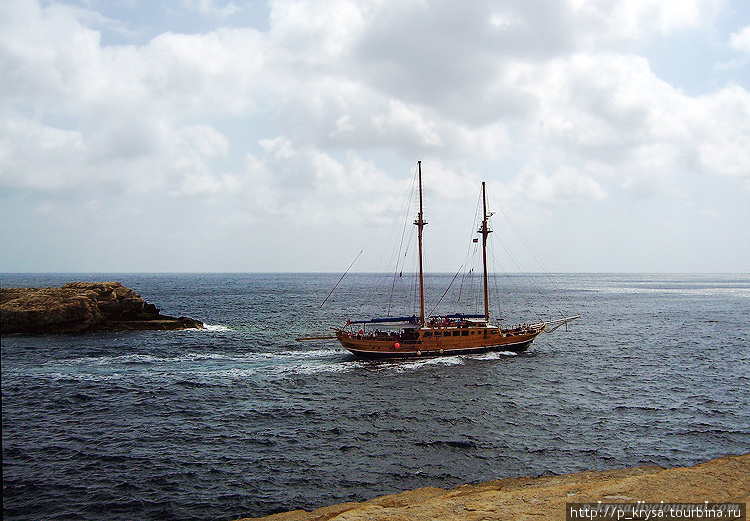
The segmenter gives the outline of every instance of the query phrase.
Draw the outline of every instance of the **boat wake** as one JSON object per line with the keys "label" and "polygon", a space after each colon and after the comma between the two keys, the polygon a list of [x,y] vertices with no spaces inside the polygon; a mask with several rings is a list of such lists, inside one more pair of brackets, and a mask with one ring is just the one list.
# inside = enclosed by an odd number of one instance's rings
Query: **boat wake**
{"label": "boat wake", "polygon": [[450,357],[443,357],[431,358],[420,360],[412,360],[395,363],[393,362],[386,363],[391,366],[399,373],[416,370],[424,367],[435,366],[446,366],[461,365],[465,364],[463,356],[454,356]]}
{"label": "boat wake", "polygon": [[57,381],[61,380],[94,381],[108,380],[133,381],[144,378],[168,382],[174,380],[198,382],[253,377],[283,378],[289,375],[306,375],[377,371],[394,374],[418,372],[432,368],[466,365],[467,360],[497,360],[518,355],[511,352],[492,352],[479,355],[468,355],[437,357],[418,359],[370,361],[357,358],[338,348],[323,347],[310,350],[280,349],[246,352],[188,351],[176,355],[172,353],[131,353],[119,355],[86,356],[60,360],[24,370],[27,376],[37,379]]}

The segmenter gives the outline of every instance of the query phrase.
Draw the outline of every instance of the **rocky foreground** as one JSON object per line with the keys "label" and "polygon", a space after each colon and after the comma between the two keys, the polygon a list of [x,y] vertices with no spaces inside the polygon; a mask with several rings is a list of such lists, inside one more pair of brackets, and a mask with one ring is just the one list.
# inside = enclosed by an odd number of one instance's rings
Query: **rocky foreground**
{"label": "rocky foreground", "polygon": [[566,503],[634,503],[638,501],[653,503],[728,503],[748,503],[750,499],[750,454],[740,456],[726,456],[691,467],[666,469],[652,466],[598,472],[594,471],[550,477],[505,479],[477,485],[465,485],[449,490],[438,488],[426,488],[378,498],[363,503],[349,503],[321,508],[311,512],[300,510],[259,518],[266,521],[405,521],[566,520]]}
{"label": "rocky foreground", "polygon": [[73,282],[58,288],[0,288],[0,333],[5,334],[79,333],[84,332],[120,330],[172,330],[204,327],[202,322],[190,318],[161,315],[155,305],[147,303],[137,293],[117,282],[99,282],[95,283]]}

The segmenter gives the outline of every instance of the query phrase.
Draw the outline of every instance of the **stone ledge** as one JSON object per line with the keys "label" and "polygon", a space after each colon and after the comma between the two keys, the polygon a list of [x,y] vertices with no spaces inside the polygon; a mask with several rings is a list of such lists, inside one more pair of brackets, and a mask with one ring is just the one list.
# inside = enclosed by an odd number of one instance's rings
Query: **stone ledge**
{"label": "stone ledge", "polygon": [[750,453],[740,456],[727,456],[693,466],[667,469],[651,466],[597,472],[590,471],[558,476],[531,478],[509,478],[476,485],[464,485],[453,489],[425,488],[382,497],[359,503],[349,503],[321,508],[310,512],[300,510],[252,519],[267,521],[409,521],[554,520],[565,521],[565,503],[595,503],[599,501],[613,503],[658,502],[681,503],[723,502],[746,503],[750,502]]}

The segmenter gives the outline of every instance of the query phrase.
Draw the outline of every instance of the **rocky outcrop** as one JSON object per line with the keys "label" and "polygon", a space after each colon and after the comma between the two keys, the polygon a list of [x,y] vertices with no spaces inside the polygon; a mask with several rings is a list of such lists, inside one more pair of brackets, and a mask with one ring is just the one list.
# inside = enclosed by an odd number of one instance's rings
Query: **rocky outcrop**
{"label": "rocky outcrop", "polygon": [[113,330],[170,330],[196,328],[203,328],[202,322],[190,318],[161,315],[159,309],[143,300],[138,294],[116,282],[101,282],[95,283],[73,282],[58,288],[0,288],[0,334],[14,333],[29,334],[52,333],[74,333]]}
{"label": "rocky outcrop", "polygon": [[[360,503],[349,503],[321,508],[311,512],[301,510],[277,514],[257,519],[267,521],[431,521],[530,520],[566,520],[566,503],[635,503],[639,501],[650,503],[748,503],[750,499],[750,453],[742,456],[726,456],[694,466],[668,469],[652,466],[596,472],[592,471],[551,477],[505,479],[477,485],[465,485],[449,490],[438,488],[426,488],[383,497]],[[636,519],[632,516],[620,519]]]}

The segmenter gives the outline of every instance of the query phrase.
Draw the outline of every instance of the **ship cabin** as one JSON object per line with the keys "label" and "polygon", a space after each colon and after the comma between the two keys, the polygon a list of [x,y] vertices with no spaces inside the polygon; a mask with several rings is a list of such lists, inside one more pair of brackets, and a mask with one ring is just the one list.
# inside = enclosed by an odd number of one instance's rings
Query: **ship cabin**
{"label": "ship cabin", "polygon": [[403,344],[417,344],[439,342],[450,337],[450,341],[460,341],[462,337],[477,338],[504,338],[510,336],[528,334],[531,330],[538,329],[538,325],[520,325],[509,328],[500,328],[487,322],[484,315],[455,314],[451,315],[432,316],[425,320],[425,325],[420,324],[419,316],[405,317],[381,318],[357,321],[349,321],[343,331],[347,337],[353,340],[379,341],[386,342],[399,342]]}

